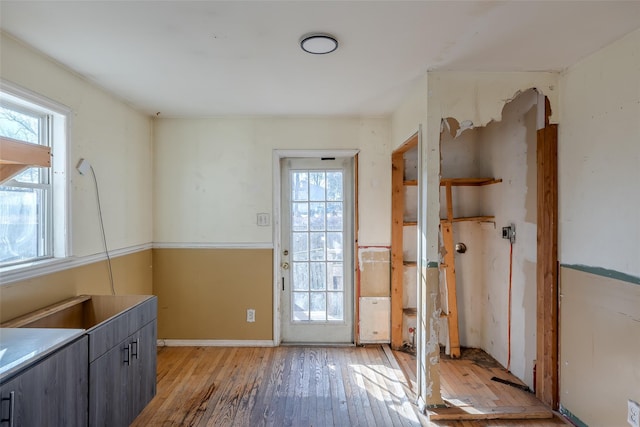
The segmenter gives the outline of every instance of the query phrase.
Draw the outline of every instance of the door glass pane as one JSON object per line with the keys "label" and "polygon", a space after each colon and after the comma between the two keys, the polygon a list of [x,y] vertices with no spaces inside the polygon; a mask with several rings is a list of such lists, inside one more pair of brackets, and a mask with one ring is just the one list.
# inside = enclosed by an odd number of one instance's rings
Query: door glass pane
{"label": "door glass pane", "polygon": [[327,263],[327,277],[328,281],[327,284],[329,290],[343,290],[343,263],[339,262]]}
{"label": "door glass pane", "polygon": [[310,259],[313,261],[325,261],[325,232],[311,232],[310,235]]}
{"label": "door glass pane", "polygon": [[309,321],[309,293],[305,292],[293,292],[292,317],[295,321]]}
{"label": "door glass pane", "polygon": [[326,199],[333,201],[339,201],[343,200],[343,171],[329,171],[326,173],[327,187],[327,195]]}
{"label": "door glass pane", "polygon": [[311,281],[311,290],[326,290],[326,267],[325,263],[321,262],[311,262],[310,265],[311,275],[310,273]]}
{"label": "door glass pane", "polygon": [[328,320],[342,321],[344,317],[343,292],[328,292],[327,295],[328,300],[327,303],[327,312]]}
{"label": "door glass pane", "polygon": [[343,259],[343,242],[342,238],[344,233],[338,232],[328,232],[326,237],[327,241],[327,260],[332,261],[339,261]]}
{"label": "door glass pane", "polygon": [[308,201],[308,172],[299,172],[293,171],[291,176],[292,178],[291,182],[292,194],[292,200],[297,201]]}
{"label": "door glass pane", "polygon": [[308,203],[304,202],[300,203],[295,203],[295,201],[292,205],[292,231],[308,231]]}
{"label": "door glass pane", "polygon": [[325,231],[325,202],[310,202],[309,205],[309,213],[310,231]]}
{"label": "door glass pane", "polygon": [[309,263],[304,263],[294,262],[292,270],[293,274],[293,289],[296,291],[304,291],[309,290]]}
{"label": "door glass pane", "polygon": [[327,204],[326,211],[327,230],[336,231],[342,231],[343,227],[343,202],[328,202]]}
{"label": "door glass pane", "polygon": [[325,172],[313,171],[309,173],[309,179],[310,195],[309,199],[313,201],[321,201],[325,200]]}
{"label": "door glass pane", "polygon": [[326,321],[326,294],[323,292],[312,292],[311,295],[311,320],[322,321]]}
{"label": "door glass pane", "polygon": [[293,233],[292,240],[292,257],[293,261],[305,261],[309,260],[308,233]]}

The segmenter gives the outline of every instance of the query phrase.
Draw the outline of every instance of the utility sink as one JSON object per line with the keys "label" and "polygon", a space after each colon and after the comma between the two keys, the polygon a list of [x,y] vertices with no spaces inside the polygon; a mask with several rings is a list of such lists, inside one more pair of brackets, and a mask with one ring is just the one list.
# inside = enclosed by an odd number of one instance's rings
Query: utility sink
{"label": "utility sink", "polygon": [[0,327],[5,328],[47,328],[82,329],[89,330],[117,316],[150,298],[148,295],[82,295],[55,304],[3,323]]}

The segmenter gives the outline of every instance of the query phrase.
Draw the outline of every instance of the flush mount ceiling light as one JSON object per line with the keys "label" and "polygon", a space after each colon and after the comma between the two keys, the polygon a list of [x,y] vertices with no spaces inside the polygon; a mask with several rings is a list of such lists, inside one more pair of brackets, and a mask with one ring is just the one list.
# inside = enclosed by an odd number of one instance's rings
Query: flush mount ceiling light
{"label": "flush mount ceiling light", "polygon": [[300,43],[301,48],[306,52],[313,54],[327,54],[336,50],[338,46],[338,42],[336,38],[328,34],[320,33],[313,33],[305,35],[301,38]]}

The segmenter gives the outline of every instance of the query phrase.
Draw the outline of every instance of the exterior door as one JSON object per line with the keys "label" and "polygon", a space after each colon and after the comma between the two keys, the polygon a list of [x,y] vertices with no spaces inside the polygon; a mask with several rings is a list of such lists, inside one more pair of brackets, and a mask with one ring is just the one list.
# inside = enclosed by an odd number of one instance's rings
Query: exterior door
{"label": "exterior door", "polygon": [[282,249],[280,270],[282,278],[281,297],[282,341],[286,343],[353,343],[354,282],[353,277],[353,208],[354,190],[352,158],[311,159],[306,158],[285,158],[281,160],[282,228]]}

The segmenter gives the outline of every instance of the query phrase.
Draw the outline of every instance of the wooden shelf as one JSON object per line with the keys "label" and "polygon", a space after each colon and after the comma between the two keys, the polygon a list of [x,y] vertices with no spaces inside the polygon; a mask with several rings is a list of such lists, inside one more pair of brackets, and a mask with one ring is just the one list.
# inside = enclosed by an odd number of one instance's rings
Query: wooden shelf
{"label": "wooden shelf", "polygon": [[492,222],[495,218],[495,216],[474,216],[472,217],[454,217],[451,222],[446,218],[440,220],[441,223],[446,223],[450,222],[454,223],[459,222]]}
{"label": "wooden shelf", "polygon": [[494,184],[502,182],[502,179],[490,178],[484,177],[486,178],[441,178],[440,182],[440,186],[448,186],[446,185],[455,186],[481,186]]}
{"label": "wooden shelf", "polygon": [[413,267],[417,266],[417,261],[403,261],[403,266]]}
{"label": "wooden shelf", "polygon": [[418,184],[417,180],[405,180],[403,183],[404,186],[417,186]]}
{"label": "wooden shelf", "polygon": [[4,137],[0,137],[0,183],[4,182],[28,168],[33,166],[42,167],[51,167],[51,151],[50,147],[36,144],[27,143],[13,139]]}
{"label": "wooden shelf", "polygon": [[491,178],[487,177],[481,178],[441,178],[440,185],[445,187],[446,205],[447,217],[441,220],[441,231],[445,250],[444,261],[440,267],[444,268],[447,293],[447,306],[448,312],[446,313],[448,322],[450,355],[454,358],[460,357],[460,349],[456,284],[455,256],[454,247],[455,249],[453,234],[453,223],[460,222],[486,222],[494,220],[495,216],[454,217],[453,206],[452,187],[471,186],[480,186],[489,185],[502,182],[502,179]]}
{"label": "wooden shelf", "polygon": [[403,221],[403,226],[417,226],[417,220],[415,221]]}

